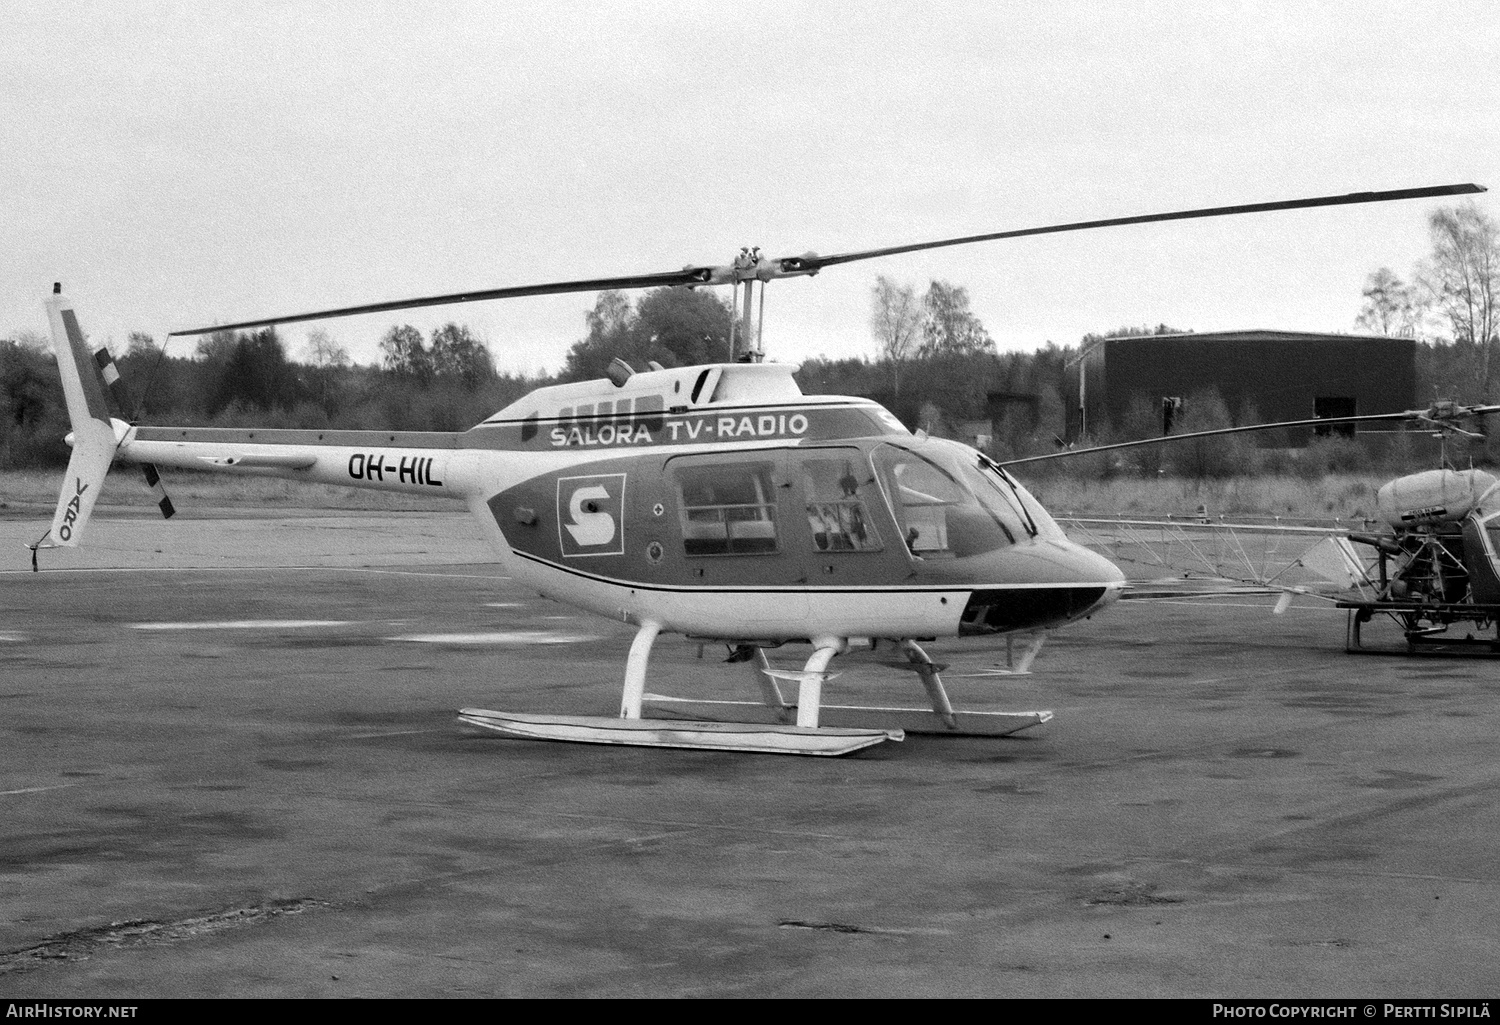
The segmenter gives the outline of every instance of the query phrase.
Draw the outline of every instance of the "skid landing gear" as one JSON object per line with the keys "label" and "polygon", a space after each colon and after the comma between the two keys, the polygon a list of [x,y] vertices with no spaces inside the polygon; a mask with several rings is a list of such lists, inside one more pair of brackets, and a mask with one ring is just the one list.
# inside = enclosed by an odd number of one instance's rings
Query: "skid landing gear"
{"label": "skid landing gear", "polygon": [[[838,675],[827,670],[833,658],[849,649],[846,638],[813,638],[813,652],[801,670],[774,670],[760,646],[741,645],[732,660],[746,662],[760,696],[760,701],[683,699],[645,691],[647,660],[661,627],[649,622],[639,629],[628,656],[619,717],[521,714],[470,708],[460,710],[461,721],[518,737],[604,744],[827,756],[847,754],[888,740],[902,741],[906,732],[968,736],[1002,736],[1050,721],[1051,711],[999,712],[954,710],[939,673],[947,666],[934,662],[916,642],[905,638],[897,643],[906,668],[918,674],[931,708],[828,705],[821,702],[824,683]],[[1024,673],[1041,642],[1038,638],[1029,647],[1020,670]],[[648,707],[657,717],[642,717]],[[754,718],[766,721],[724,721]]]}
{"label": "skid landing gear", "polygon": [[[848,648],[843,641],[814,642],[815,651],[802,671],[772,670],[763,650],[756,648],[748,663],[761,696],[761,702],[749,701],[685,699],[656,694],[645,694],[645,703],[663,714],[696,718],[703,717],[767,715],[778,722],[826,728],[833,727],[881,729],[907,733],[970,736],[1003,736],[1050,721],[1051,711],[991,712],[955,710],[939,675],[947,666],[934,662],[916,642],[905,638],[897,644],[906,661],[899,666],[917,673],[931,707],[883,707],[821,704],[821,685],[836,675],[825,672],[832,656]],[[1041,645],[1041,635],[1029,642],[1019,672],[1025,672]],[[798,685],[797,697],[790,700],[781,687],[784,682]],[[1008,674],[1012,671],[1001,670],[980,675]]]}
{"label": "skid landing gear", "polygon": [[[1468,604],[1433,604],[1386,602],[1340,602],[1336,607],[1348,610],[1345,651],[1352,654],[1407,655],[1500,658],[1500,606]],[[1385,628],[1383,632],[1377,632],[1373,645],[1367,635],[1373,622]]]}

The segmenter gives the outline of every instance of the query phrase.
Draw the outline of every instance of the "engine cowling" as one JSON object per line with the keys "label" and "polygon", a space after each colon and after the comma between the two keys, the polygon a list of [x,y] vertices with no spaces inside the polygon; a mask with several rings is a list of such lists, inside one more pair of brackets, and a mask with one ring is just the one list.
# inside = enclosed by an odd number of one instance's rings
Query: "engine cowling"
{"label": "engine cowling", "polygon": [[1382,486],[1377,493],[1377,514],[1387,525],[1397,530],[1459,522],[1473,510],[1497,482],[1495,476],[1480,470],[1443,470],[1426,471],[1401,477]]}

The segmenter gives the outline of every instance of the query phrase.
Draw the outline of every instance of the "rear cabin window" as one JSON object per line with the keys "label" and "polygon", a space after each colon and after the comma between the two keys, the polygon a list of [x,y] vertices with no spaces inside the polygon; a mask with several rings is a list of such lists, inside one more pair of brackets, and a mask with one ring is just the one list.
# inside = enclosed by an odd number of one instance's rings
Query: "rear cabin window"
{"label": "rear cabin window", "polygon": [[775,492],[771,482],[771,464],[756,462],[735,462],[725,464],[676,467],[674,472],[685,552],[689,556],[769,554],[778,551]]}
{"label": "rear cabin window", "polygon": [[801,468],[807,515],[815,549],[821,552],[872,552],[881,550],[881,544],[868,510],[865,497],[873,495],[878,502],[878,492],[868,469],[850,457],[824,459],[808,459],[802,463]]}

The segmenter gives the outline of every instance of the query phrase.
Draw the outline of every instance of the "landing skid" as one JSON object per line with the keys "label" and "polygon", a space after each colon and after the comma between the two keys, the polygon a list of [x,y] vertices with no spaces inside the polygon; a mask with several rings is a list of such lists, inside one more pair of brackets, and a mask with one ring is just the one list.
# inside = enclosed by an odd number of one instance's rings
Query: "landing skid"
{"label": "landing skid", "polygon": [[[906,661],[884,663],[892,667],[911,670],[919,675],[931,708],[823,705],[815,711],[816,722],[830,726],[854,728],[898,728],[907,733],[967,736],[1004,736],[1050,721],[1051,711],[1001,712],[960,711],[953,708],[939,674],[948,666],[933,661],[919,645],[909,639],[898,643]],[[762,698],[761,702],[687,699],[657,694],[643,694],[643,701],[659,714],[694,718],[733,715],[737,717],[752,716],[788,723],[800,716],[799,701],[803,699],[809,671],[772,670],[764,651],[756,647],[749,665]],[[985,673],[990,675],[1027,673],[1046,636],[1037,634],[1028,642],[1019,667]],[[799,684],[798,700],[790,700],[782,693],[781,682]],[[838,674],[818,673],[823,682]]]}
{"label": "landing skid", "polygon": [[835,756],[844,755],[887,740],[903,740],[901,729],[846,729],[824,726],[812,729],[775,724],[734,723],[690,720],[628,719],[599,716],[525,715],[478,709],[462,709],[459,720],[513,736],[534,739],[590,743],[739,752]]}
{"label": "landing skid", "polygon": [[[972,736],[1004,736],[1051,720],[1051,711],[1009,713],[956,711],[952,706],[938,673],[945,667],[932,661],[914,641],[902,640],[898,644],[907,661],[901,666],[918,673],[932,708],[822,705],[822,684],[837,675],[826,670],[833,657],[849,648],[846,638],[813,638],[814,651],[801,671],[773,670],[761,647],[743,646],[761,698],[761,702],[684,699],[645,693],[646,664],[660,626],[644,623],[631,644],[619,717],[521,714],[471,708],[460,710],[460,721],[517,737],[587,743],[823,756],[844,755],[889,740],[901,741],[907,732]],[[1029,646],[1019,671],[1025,672],[1042,643],[1040,634]],[[669,718],[642,718],[644,705]],[[789,700],[781,684],[796,685],[796,698]],[[751,721],[722,722],[720,716],[751,717]]]}
{"label": "landing skid", "polygon": [[[1432,605],[1356,602],[1339,602],[1337,607],[1348,609],[1345,651],[1351,654],[1446,656],[1453,657],[1500,658],[1500,626],[1500,607],[1473,605]],[[1373,645],[1365,634],[1372,621],[1382,622],[1388,627]],[[1389,638],[1395,631],[1391,626],[1400,630],[1400,641]]]}
{"label": "landing skid", "polygon": [[[820,714],[821,723],[831,727],[885,727],[912,734],[942,734],[958,736],[1004,736],[1048,722],[1054,717],[1052,711],[1008,712],[955,711],[952,726],[931,710],[915,707],[891,707],[823,705]],[[720,715],[751,718],[767,712],[766,705],[751,701],[711,700],[690,699],[648,694],[645,702],[659,715],[691,717]]]}

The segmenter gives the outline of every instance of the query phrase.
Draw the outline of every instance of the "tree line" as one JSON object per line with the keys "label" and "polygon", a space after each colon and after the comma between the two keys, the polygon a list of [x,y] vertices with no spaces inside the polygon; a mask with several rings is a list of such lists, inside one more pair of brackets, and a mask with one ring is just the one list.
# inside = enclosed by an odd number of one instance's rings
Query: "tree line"
{"label": "tree line", "polygon": [[[521,376],[497,373],[487,346],[464,326],[450,323],[435,330],[427,340],[410,325],[393,326],[380,341],[381,364],[360,366],[323,330],[312,331],[301,360],[291,358],[281,334],[271,327],[251,332],[220,332],[204,336],[190,354],[170,355],[146,333],[132,333],[115,360],[136,408],[112,411],[118,417],[167,426],[456,431],[466,429],[530,390],[539,382]],[[63,439],[69,429],[58,369],[48,343],[37,334],[25,332],[0,344],[0,469],[64,465],[69,453]]]}

